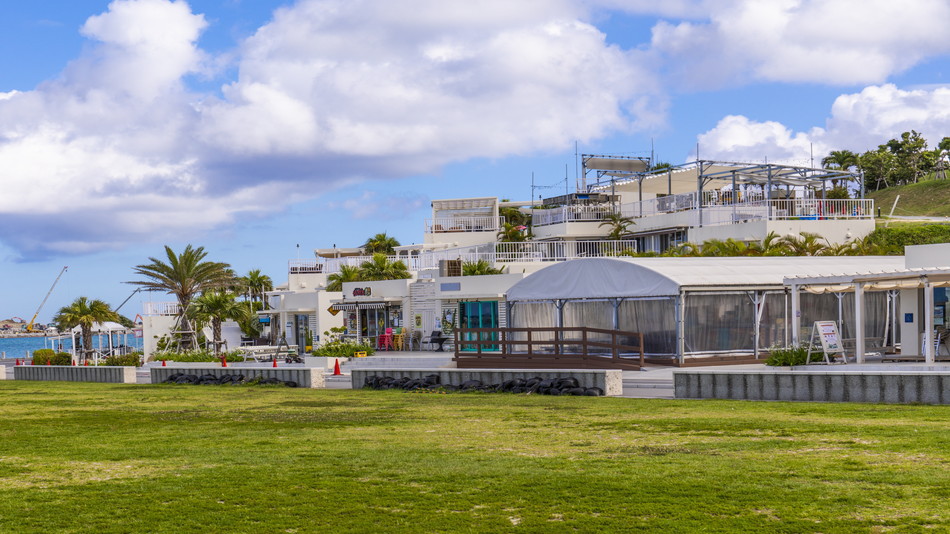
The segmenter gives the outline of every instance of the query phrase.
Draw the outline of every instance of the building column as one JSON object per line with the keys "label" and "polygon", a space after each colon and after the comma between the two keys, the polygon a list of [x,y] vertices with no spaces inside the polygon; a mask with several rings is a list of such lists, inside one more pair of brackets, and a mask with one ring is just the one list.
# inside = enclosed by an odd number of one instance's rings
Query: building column
{"label": "building column", "polygon": [[676,348],[678,360],[680,364],[685,363],[685,293],[681,292],[674,302],[675,306],[676,320]]}

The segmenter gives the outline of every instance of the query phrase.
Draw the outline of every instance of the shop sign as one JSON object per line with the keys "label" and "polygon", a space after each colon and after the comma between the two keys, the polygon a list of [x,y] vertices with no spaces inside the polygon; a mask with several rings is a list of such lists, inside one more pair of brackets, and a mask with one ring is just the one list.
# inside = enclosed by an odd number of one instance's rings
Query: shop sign
{"label": "shop sign", "polygon": [[359,296],[372,296],[372,291],[371,287],[366,287],[364,288],[354,288],[352,294],[354,297]]}

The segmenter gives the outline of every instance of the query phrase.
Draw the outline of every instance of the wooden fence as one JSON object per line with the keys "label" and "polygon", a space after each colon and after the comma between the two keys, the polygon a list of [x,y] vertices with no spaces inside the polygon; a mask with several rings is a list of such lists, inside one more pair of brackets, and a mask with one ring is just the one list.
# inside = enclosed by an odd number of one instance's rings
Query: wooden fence
{"label": "wooden fence", "polygon": [[644,365],[643,333],[582,327],[541,327],[537,328],[458,328],[454,330],[455,359],[458,368],[502,368],[547,369],[575,368],[580,369],[619,369],[638,370]]}

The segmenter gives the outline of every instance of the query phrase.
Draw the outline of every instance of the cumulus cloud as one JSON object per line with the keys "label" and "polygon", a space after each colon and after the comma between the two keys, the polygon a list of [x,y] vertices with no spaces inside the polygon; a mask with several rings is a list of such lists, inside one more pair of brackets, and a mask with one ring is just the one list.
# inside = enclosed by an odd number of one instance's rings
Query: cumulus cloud
{"label": "cumulus cloud", "polygon": [[236,56],[237,78],[225,81],[219,94],[199,94],[188,88],[187,77],[219,67],[220,58],[210,57],[196,45],[208,22],[181,0],[114,0],[106,12],[89,18],[80,31],[92,43],[55,78],[30,91],[0,93],[0,168],[4,168],[4,195],[0,197],[0,224],[32,230],[0,237],[27,260],[120,247],[129,241],[187,235],[233,222],[240,215],[270,213],[304,198],[299,191],[318,192],[352,180],[395,177],[437,170],[441,165],[474,157],[495,157],[564,148],[576,139],[583,141],[661,121],[663,104],[649,105],[658,91],[638,80],[649,78],[639,65],[638,54],[610,45],[573,1],[489,1],[471,5],[437,1],[305,0],[276,11],[272,20],[241,44]]}
{"label": "cumulus cloud", "polygon": [[806,132],[794,132],[780,123],[771,121],[760,122],[751,120],[743,116],[726,116],[715,127],[699,136],[700,154],[704,159],[721,159],[741,161],[769,161],[808,165],[813,152],[816,163],[832,150],[848,149],[860,153],[874,148],[906,131],[917,130],[934,146],[945,136],[950,135],[950,87],[937,87],[908,90],[902,90],[891,84],[870,86],[857,93],[840,95],[834,102],[824,128],[815,127]]}
{"label": "cumulus cloud", "polygon": [[709,17],[704,20],[661,22],[654,27],[651,46],[655,52],[664,56],[675,78],[682,84],[694,89],[742,84],[751,81],[807,82],[848,85],[880,82],[927,59],[950,51],[950,34],[943,30],[944,21],[950,20],[950,3],[936,0],[910,0],[899,2],[888,0],[867,0],[857,3],[850,0],[734,0],[722,2],[705,2],[694,6],[697,13]]}

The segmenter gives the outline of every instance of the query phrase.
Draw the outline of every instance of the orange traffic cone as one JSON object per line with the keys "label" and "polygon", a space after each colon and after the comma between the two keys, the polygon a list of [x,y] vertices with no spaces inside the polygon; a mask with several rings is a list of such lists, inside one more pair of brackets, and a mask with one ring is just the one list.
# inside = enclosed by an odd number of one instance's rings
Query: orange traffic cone
{"label": "orange traffic cone", "polygon": [[48,359],[46,362],[46,365],[49,366],[51,365],[51,360]]}
{"label": "orange traffic cone", "polygon": [[20,365],[20,359],[16,359],[15,365],[18,366]]}
{"label": "orange traffic cone", "polygon": [[272,367],[275,368],[279,367],[278,366],[277,362],[277,358],[275,356],[273,359],[273,363]]}
{"label": "orange traffic cone", "polygon": [[164,359],[160,361],[162,362],[162,367],[166,367],[167,366],[166,364],[166,360]]}
{"label": "orange traffic cone", "polygon": [[335,376],[340,375],[342,374],[340,368],[339,360],[337,359],[336,358],[335,363],[333,375]]}
{"label": "orange traffic cone", "polygon": [[89,362],[88,359],[84,361],[84,366],[89,366]]}
{"label": "orange traffic cone", "polygon": [[71,360],[71,366],[76,366],[76,362],[75,360]]}
{"label": "orange traffic cone", "polygon": [[222,355],[221,360],[221,366],[223,367],[227,367],[226,357]]}

